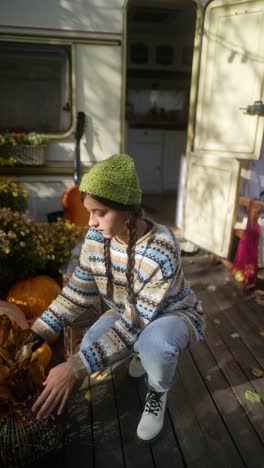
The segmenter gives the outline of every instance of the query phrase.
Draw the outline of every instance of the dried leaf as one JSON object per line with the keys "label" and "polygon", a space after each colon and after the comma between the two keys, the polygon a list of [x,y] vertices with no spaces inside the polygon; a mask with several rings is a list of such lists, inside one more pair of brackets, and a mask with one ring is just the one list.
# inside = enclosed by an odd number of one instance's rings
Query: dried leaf
{"label": "dried leaf", "polygon": [[10,373],[10,368],[7,366],[3,364],[0,364],[0,384],[1,384],[9,377]]}
{"label": "dried leaf", "polygon": [[31,330],[25,329],[27,330],[22,330],[14,323],[11,330],[10,331],[7,342],[6,343],[6,347],[13,346],[14,346],[19,349],[20,349],[22,345],[27,343],[32,342],[32,335]]}
{"label": "dried leaf", "polygon": [[259,394],[253,391],[247,390],[245,393],[245,398],[249,401],[253,403],[259,403],[261,402],[261,398]]}
{"label": "dried leaf", "polygon": [[257,368],[252,368],[250,369],[253,375],[257,377],[261,377],[264,376],[264,370]]}
{"label": "dried leaf", "polygon": [[0,385],[0,404],[6,404],[10,402],[12,403],[16,403],[15,397],[14,396],[10,388],[6,385]]}
{"label": "dried leaf", "polygon": [[230,335],[233,339],[240,338],[239,334],[235,332]]}
{"label": "dried leaf", "polygon": [[262,336],[264,336],[264,329],[260,329],[259,334]]}
{"label": "dried leaf", "polygon": [[17,381],[13,390],[13,393],[16,399],[16,402],[20,402],[19,403],[23,402],[29,397],[31,392],[29,391],[26,379],[25,378]]}
{"label": "dried leaf", "polygon": [[91,401],[91,393],[89,389],[85,394],[85,399],[89,401]]}
{"label": "dried leaf", "polygon": [[7,317],[2,315],[0,318],[0,326],[3,325],[0,336],[1,340],[0,349],[0,417],[6,415],[19,405],[24,402],[38,390],[44,379],[44,368],[39,359],[32,359],[32,347],[33,339],[31,330],[22,330],[17,324]]}
{"label": "dried leaf", "polygon": [[32,347],[31,343],[28,343],[23,346],[17,354],[16,357],[16,361],[19,368],[24,368],[28,365],[31,358],[32,352]]}
{"label": "dried leaf", "polygon": [[260,296],[255,298],[255,302],[259,304],[260,305],[264,305],[264,295]]}
{"label": "dried leaf", "polygon": [[40,362],[37,358],[30,361],[27,376],[27,382],[34,391],[41,386],[41,385],[45,378],[44,368],[42,364]]}
{"label": "dried leaf", "polygon": [[234,358],[230,358],[227,362],[227,366],[228,365],[230,369],[235,370],[233,369],[237,369],[237,362]]}
{"label": "dried leaf", "polygon": [[1,315],[0,318],[0,346],[3,346],[7,339],[9,335],[10,330],[12,325],[10,320],[7,316],[3,315]]}
{"label": "dried leaf", "polygon": [[214,319],[213,321],[215,325],[220,325],[221,321],[218,319]]}
{"label": "dried leaf", "polygon": [[14,366],[13,365],[13,361],[10,358],[9,354],[5,349],[1,348],[0,349],[0,356],[2,359],[2,361],[10,367]]}

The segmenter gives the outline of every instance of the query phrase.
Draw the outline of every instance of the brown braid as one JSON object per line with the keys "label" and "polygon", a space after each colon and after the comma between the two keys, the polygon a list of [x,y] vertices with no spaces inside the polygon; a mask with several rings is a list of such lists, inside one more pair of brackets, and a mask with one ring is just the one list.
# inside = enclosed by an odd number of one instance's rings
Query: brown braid
{"label": "brown braid", "polygon": [[126,275],[127,279],[127,288],[128,302],[130,306],[132,323],[135,327],[139,327],[140,324],[139,320],[139,316],[138,312],[136,308],[136,299],[134,289],[134,279],[135,257],[135,251],[137,236],[137,224],[138,220],[141,216],[141,209],[135,211],[130,211],[129,214],[128,224],[129,236],[127,251],[127,258],[128,258]]}
{"label": "brown braid", "polygon": [[[127,255],[128,259],[126,275],[127,279],[127,290],[128,302],[130,306],[132,322],[135,327],[139,327],[139,315],[136,308],[136,299],[134,291],[134,278],[135,256],[135,249],[137,237],[137,222],[143,215],[143,211],[140,206],[124,205],[90,194],[85,194],[84,196],[88,195],[103,204],[117,210],[128,212],[128,225],[129,237],[127,251]],[[107,287],[106,296],[109,300],[113,299],[113,278],[111,260],[110,249],[111,239],[104,239],[104,251],[107,280]]]}
{"label": "brown braid", "polygon": [[106,268],[107,284],[107,292],[106,297],[111,300],[113,297],[113,277],[111,264],[110,247],[111,239],[105,239],[104,242],[104,252]]}

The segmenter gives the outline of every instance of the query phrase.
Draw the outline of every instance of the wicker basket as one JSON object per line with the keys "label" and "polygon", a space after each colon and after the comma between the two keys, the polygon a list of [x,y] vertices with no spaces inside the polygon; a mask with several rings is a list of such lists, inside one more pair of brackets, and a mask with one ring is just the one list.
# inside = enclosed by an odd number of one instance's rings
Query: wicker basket
{"label": "wicker basket", "polygon": [[16,468],[25,467],[40,460],[43,457],[49,456],[62,447],[64,440],[64,430],[62,425],[56,421],[55,416],[50,416],[46,419],[37,420],[36,415],[32,413],[31,407],[34,402],[30,401],[18,407],[13,413],[6,417],[0,418],[0,466],[7,468]]}
{"label": "wicker basket", "polygon": [[0,156],[7,159],[12,157],[16,160],[15,165],[18,166],[41,166],[45,164],[47,155],[47,145],[24,145],[20,144],[16,146],[8,145],[0,145]]}

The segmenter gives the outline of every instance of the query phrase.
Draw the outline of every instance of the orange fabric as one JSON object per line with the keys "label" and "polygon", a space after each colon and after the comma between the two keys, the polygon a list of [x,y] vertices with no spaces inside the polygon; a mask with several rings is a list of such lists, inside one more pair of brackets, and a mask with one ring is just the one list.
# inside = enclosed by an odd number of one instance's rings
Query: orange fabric
{"label": "orange fabric", "polygon": [[68,188],[63,194],[61,200],[63,206],[65,211],[65,218],[74,224],[81,226],[88,226],[89,218],[89,213],[85,208],[81,200],[81,196],[78,185]]}

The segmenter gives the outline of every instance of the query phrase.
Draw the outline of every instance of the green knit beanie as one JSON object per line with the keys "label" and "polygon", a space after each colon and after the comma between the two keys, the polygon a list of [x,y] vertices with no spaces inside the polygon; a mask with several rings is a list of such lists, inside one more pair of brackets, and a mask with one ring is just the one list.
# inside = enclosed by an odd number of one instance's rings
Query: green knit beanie
{"label": "green knit beanie", "polygon": [[79,190],[86,193],[97,196],[125,205],[130,205],[137,206],[141,204],[142,192],[138,178],[133,158],[125,154],[115,154],[104,160],[99,162],[92,167],[88,173],[83,176],[80,185]]}

